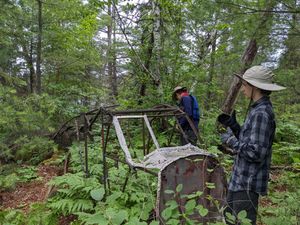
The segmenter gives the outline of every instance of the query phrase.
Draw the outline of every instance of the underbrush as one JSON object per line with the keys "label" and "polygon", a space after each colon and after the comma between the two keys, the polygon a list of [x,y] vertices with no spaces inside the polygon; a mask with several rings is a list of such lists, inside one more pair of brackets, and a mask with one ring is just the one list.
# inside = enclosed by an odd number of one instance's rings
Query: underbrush
{"label": "underbrush", "polygon": [[[0,212],[0,223],[5,225],[12,224],[43,224],[52,225],[57,224],[61,216],[73,216],[73,225],[86,224],[117,225],[157,225],[154,212],[156,199],[157,178],[144,172],[130,171],[127,165],[110,160],[107,161],[109,170],[106,191],[104,184],[102,154],[99,138],[95,138],[94,142],[89,144],[88,177],[84,170],[85,166],[83,152],[84,147],[83,143],[76,143],[70,148],[71,158],[69,173],[55,178],[48,183],[55,188],[47,202],[40,204],[33,204],[29,213],[25,214],[17,210],[9,210]],[[271,176],[269,196],[261,199],[268,204],[260,204],[258,221],[267,225],[296,225],[299,220],[299,207],[300,193],[297,188],[300,184],[299,173],[279,171],[277,176]],[[290,166],[298,169],[299,157],[299,129],[296,125],[279,123],[277,128],[278,132],[274,145],[273,165]],[[218,142],[218,137],[215,133],[214,127],[216,112],[211,112],[203,123],[208,125],[202,128],[202,136],[205,145],[210,152],[217,154],[224,167],[229,171],[232,164],[232,159],[218,151],[215,146]],[[30,180],[33,176],[32,171],[23,170],[23,175],[12,172],[1,176],[12,176],[5,182],[17,183],[20,176]],[[171,209],[165,212],[167,218],[171,220],[166,224],[178,224],[178,220],[181,218],[173,204],[169,203]],[[135,130],[133,136],[133,155],[140,157],[141,153],[139,148],[142,142],[134,139],[139,132]],[[122,155],[119,145],[115,142],[110,142],[108,151]],[[207,213],[204,208],[198,207],[200,215]],[[186,206],[189,210],[194,207],[194,200]],[[167,142],[166,138],[158,136],[159,141]],[[245,219],[242,224],[248,224]],[[6,186],[14,186],[10,184]]]}
{"label": "underbrush", "polygon": [[10,164],[0,167],[0,191],[10,191],[14,190],[17,184],[20,183],[24,183],[38,178],[37,169],[36,167],[32,166],[20,166],[13,164]]}
{"label": "underbrush", "polygon": [[298,225],[300,220],[300,204],[299,206],[300,198],[300,193],[299,189],[300,181],[300,176],[298,172],[283,172],[276,174],[275,178],[271,181],[270,186],[269,195],[262,198],[262,201],[267,202],[267,204],[263,204],[259,209],[260,219],[263,224],[270,225]]}

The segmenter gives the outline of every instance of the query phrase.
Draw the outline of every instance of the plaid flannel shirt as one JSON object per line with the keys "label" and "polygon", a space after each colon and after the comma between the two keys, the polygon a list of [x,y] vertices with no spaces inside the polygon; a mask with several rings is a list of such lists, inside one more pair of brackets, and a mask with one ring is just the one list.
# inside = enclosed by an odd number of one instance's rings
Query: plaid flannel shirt
{"label": "plaid flannel shirt", "polygon": [[267,187],[268,183],[272,149],[271,149],[276,127],[274,115],[271,102],[270,103],[269,97],[264,96],[253,104],[245,122],[241,128],[238,139],[233,135],[227,140],[227,144],[236,152],[232,174],[229,184],[229,191],[241,191],[250,190],[258,193],[262,195],[267,195]]}

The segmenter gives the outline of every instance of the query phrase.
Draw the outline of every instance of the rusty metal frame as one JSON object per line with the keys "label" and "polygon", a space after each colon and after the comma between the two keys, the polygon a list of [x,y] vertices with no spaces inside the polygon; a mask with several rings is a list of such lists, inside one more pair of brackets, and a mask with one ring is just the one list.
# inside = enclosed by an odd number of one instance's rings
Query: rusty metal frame
{"label": "rusty metal frame", "polygon": [[[106,107],[102,107],[73,118],[66,123],[53,135],[54,140],[65,132],[73,131],[77,140],[80,140],[80,133],[83,133],[85,164],[85,175],[89,176],[88,165],[88,138],[91,138],[90,131],[97,120],[101,123],[101,140],[103,167],[103,175],[102,180],[105,191],[105,197],[110,191],[109,177],[107,162],[107,158],[111,159],[117,162],[126,163],[129,167],[129,171],[122,188],[122,191],[125,191],[130,173],[139,170],[149,173],[158,177],[157,200],[157,216],[162,224],[164,222],[160,217],[163,208],[161,204],[162,199],[159,193],[164,190],[162,186],[162,176],[171,165],[178,163],[190,157],[200,158],[204,156],[213,161],[216,160],[215,156],[190,144],[184,146],[160,148],[159,144],[151,127],[152,123],[156,118],[171,117],[175,118],[175,121],[172,132],[172,137],[175,130],[176,124],[178,122],[177,118],[184,116],[190,125],[200,143],[200,137],[191,119],[182,111],[179,108],[167,105],[160,105],[151,109],[137,110],[113,110],[115,106]],[[142,124],[143,151],[144,159],[139,162],[135,162],[131,156],[119,120],[127,120],[134,119],[141,120]],[[125,156],[125,161],[118,157],[108,153],[107,146],[110,136],[111,127],[114,127],[122,151]],[[155,146],[155,151],[149,152],[151,138]],[[216,178],[222,188],[226,186],[226,181]],[[180,133],[184,136],[185,134],[182,128],[178,125]],[[84,124],[80,126],[79,122],[83,115]],[[75,128],[68,124],[74,119]],[[146,142],[146,130],[148,130],[148,139]],[[171,143],[171,136],[167,143]],[[191,168],[184,168],[188,172]],[[209,222],[209,217],[204,220]],[[170,187],[175,190],[175,186]],[[222,198],[224,196],[215,196]],[[220,176],[224,176],[224,172]]]}

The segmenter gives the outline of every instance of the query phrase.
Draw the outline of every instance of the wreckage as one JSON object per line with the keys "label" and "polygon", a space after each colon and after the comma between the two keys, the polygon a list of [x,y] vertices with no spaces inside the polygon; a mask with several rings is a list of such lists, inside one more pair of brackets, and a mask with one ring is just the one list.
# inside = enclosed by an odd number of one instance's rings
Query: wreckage
{"label": "wreckage", "polygon": [[[100,124],[101,128],[103,175],[103,184],[106,192],[108,188],[107,182],[109,173],[109,169],[107,165],[107,158],[120,162],[126,163],[132,172],[138,170],[149,173],[158,177],[156,208],[156,216],[162,225],[165,223],[162,213],[167,207],[166,203],[171,200],[175,200],[180,214],[185,213],[185,206],[189,198],[186,196],[198,193],[194,198],[197,205],[201,205],[208,210],[207,213],[200,215],[195,209],[189,216],[190,219],[205,224],[209,222],[219,221],[223,219],[222,208],[225,204],[226,188],[226,181],[224,171],[222,167],[217,160],[216,156],[196,146],[190,144],[183,146],[161,147],[156,137],[152,126],[154,121],[158,119],[169,120],[173,119],[174,124],[173,129],[168,142],[170,144],[179,117],[185,116],[193,129],[195,133],[197,133],[190,118],[183,112],[179,108],[167,105],[160,105],[150,109],[136,110],[114,110],[114,107],[103,107],[77,116],[68,121],[53,135],[53,139],[58,143],[65,146],[71,143],[73,139],[83,139],[85,143],[84,152],[84,169],[87,176],[88,174],[88,139],[92,139],[92,129],[95,123]],[[143,158],[139,159],[132,156],[121,125],[123,120],[136,120],[141,122],[143,145]],[[108,151],[108,146],[112,129],[116,135],[120,148],[118,155],[112,154]],[[185,137],[184,132],[179,125],[179,130]],[[150,150],[151,142],[154,146],[154,149]],[[124,183],[123,191],[125,190],[127,179]],[[184,219],[180,223],[185,224]],[[181,186],[180,190],[176,187]]]}

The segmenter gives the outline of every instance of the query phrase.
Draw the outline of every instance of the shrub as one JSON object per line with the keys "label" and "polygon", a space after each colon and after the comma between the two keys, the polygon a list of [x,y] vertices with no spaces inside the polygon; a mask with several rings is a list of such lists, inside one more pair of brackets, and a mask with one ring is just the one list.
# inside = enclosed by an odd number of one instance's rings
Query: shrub
{"label": "shrub", "polygon": [[38,164],[44,160],[51,157],[56,146],[55,143],[47,138],[39,137],[28,138],[27,136],[21,136],[16,142],[16,144],[21,147],[19,147],[15,154],[15,159],[24,162],[34,165]]}

